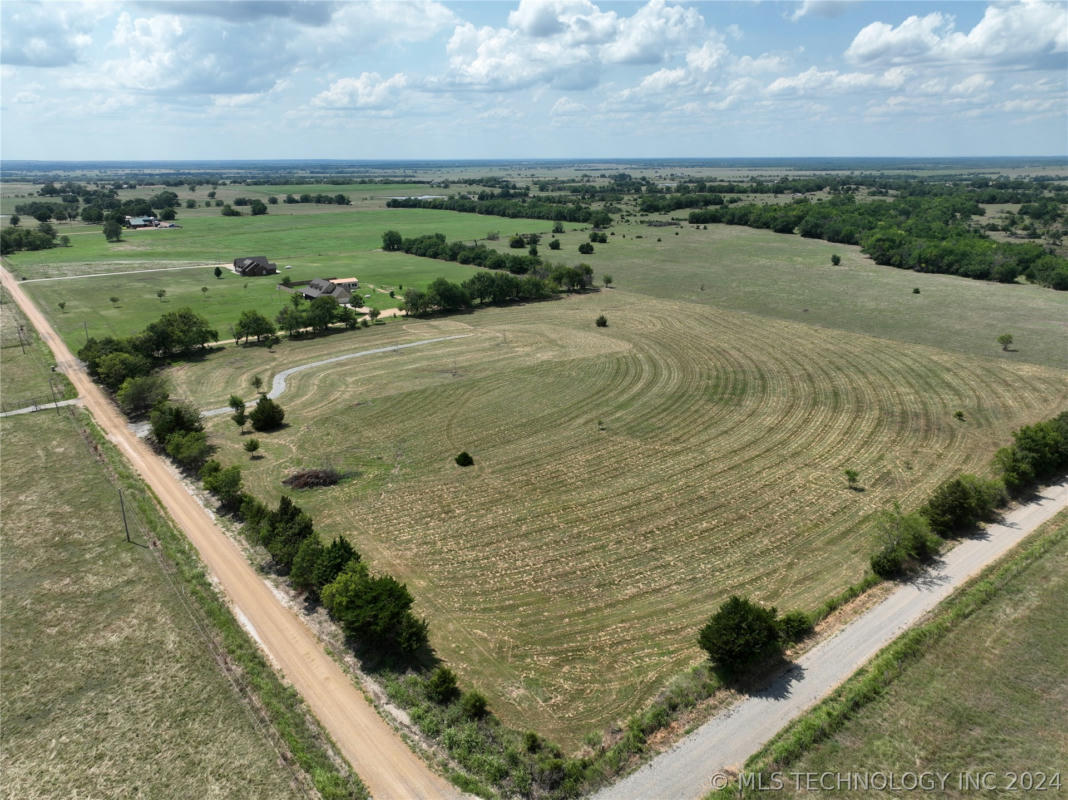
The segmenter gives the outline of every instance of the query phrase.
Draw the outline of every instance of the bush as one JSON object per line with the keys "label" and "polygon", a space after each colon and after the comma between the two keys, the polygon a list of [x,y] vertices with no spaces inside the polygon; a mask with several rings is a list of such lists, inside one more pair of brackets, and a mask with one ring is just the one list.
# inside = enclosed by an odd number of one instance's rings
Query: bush
{"label": "bush", "polygon": [[427,643],[427,624],[413,616],[410,610],[412,598],[406,587],[389,576],[373,577],[361,562],[352,559],[336,578],[322,589],[323,605],[341,624],[346,634],[361,642],[410,654]]}
{"label": "bush", "polygon": [[153,436],[157,444],[164,445],[174,432],[203,431],[203,424],[199,410],[186,401],[177,401],[163,404],[154,408],[150,415],[150,424]]}
{"label": "bush", "polygon": [[282,425],[285,413],[281,406],[266,396],[261,396],[255,407],[248,416],[253,428],[257,431],[268,431],[276,429]]}
{"label": "bush", "polygon": [[447,667],[443,665],[438,665],[427,679],[425,689],[428,699],[440,705],[446,705],[460,695],[455,674]]}
{"label": "bush", "polygon": [[549,249],[556,251],[561,249],[561,243],[559,239],[554,239],[549,242]]}
{"label": "bush", "polygon": [[144,376],[127,378],[122,384],[116,394],[116,399],[124,413],[133,418],[141,416],[168,399],[169,395],[169,385],[165,378],[157,375],[146,375]]}
{"label": "bush", "polygon": [[607,318],[604,314],[600,314],[596,319],[595,323],[597,327],[607,327],[608,323]]}
{"label": "bush", "polygon": [[701,630],[698,639],[699,644],[719,667],[729,673],[737,674],[773,656],[781,654],[781,640],[774,607],[769,609],[737,596],[733,596],[726,601]]}
{"label": "bush", "polygon": [[813,625],[811,619],[804,611],[792,611],[784,615],[777,621],[782,640],[788,644],[799,642],[811,634],[813,630]]}
{"label": "bush", "polygon": [[593,244],[589,242],[584,242],[578,245],[578,252],[583,255],[594,254],[594,249]]}
{"label": "bush", "polygon": [[487,700],[483,695],[476,691],[471,691],[463,694],[460,703],[461,709],[465,716],[472,719],[481,719],[487,712]]}
{"label": "bush", "polygon": [[1006,499],[1004,488],[1000,482],[986,480],[966,474],[942,484],[935,490],[919,512],[928,522],[932,531],[942,537],[948,537],[989,517],[993,510],[1004,503]]}
{"label": "bush", "polygon": [[884,511],[878,516],[876,524],[881,547],[871,558],[871,565],[874,572],[882,578],[892,578],[908,573],[919,565],[928,561],[938,552],[941,541],[931,530],[927,519],[919,513],[903,514],[896,505],[892,511]]}
{"label": "bush", "polygon": [[467,451],[463,451],[455,457],[455,463],[462,467],[467,467],[474,464],[474,459]]}
{"label": "bush", "polygon": [[201,471],[201,476],[205,489],[212,493],[217,497],[224,508],[233,509],[239,505],[243,496],[242,489],[241,468],[236,465],[223,469],[219,467],[218,462],[209,461]]}
{"label": "bush", "polygon": [[841,261],[841,257],[837,254],[832,254],[831,261],[832,265],[836,266],[840,265]]}
{"label": "bush", "polygon": [[168,436],[165,445],[166,452],[179,466],[187,470],[197,472],[203,466],[211,452],[212,448],[207,442],[207,435],[202,431],[176,431]]}

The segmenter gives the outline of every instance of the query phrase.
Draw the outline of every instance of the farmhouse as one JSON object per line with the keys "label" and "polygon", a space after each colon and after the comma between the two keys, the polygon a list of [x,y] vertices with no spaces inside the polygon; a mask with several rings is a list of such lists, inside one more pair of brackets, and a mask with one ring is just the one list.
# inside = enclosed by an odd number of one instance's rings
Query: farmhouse
{"label": "farmhouse", "polygon": [[357,279],[332,279],[315,278],[299,290],[303,296],[310,300],[323,296],[333,297],[340,304],[348,304],[352,299],[352,289],[359,285]]}
{"label": "farmhouse", "polygon": [[278,271],[276,264],[268,261],[267,257],[263,256],[254,256],[234,259],[233,266],[236,273],[243,276],[249,277],[276,274]]}
{"label": "farmhouse", "polygon": [[142,216],[136,217],[126,216],[125,222],[126,227],[134,229],[140,228],[155,227],[158,223],[157,217],[152,216]]}

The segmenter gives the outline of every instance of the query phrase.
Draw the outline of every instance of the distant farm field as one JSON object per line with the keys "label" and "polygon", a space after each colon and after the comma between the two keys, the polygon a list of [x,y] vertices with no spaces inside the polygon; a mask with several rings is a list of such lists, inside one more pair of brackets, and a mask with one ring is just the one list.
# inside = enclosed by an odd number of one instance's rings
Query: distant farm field
{"label": "distant farm field", "polygon": [[[223,405],[231,391],[250,396],[248,378],[322,356],[463,333],[465,338],[346,361],[292,376],[282,398],[290,427],[261,438],[263,459],[249,461],[235,426],[224,415],[210,423],[223,463],[243,463],[247,483],[257,495],[275,500],[283,477],[302,466],[332,466],[350,476],[338,487],[295,495],[327,537],[344,532],[376,567],[406,579],[431,625],[431,642],[467,683],[485,692],[507,723],[536,729],[570,746],[644,705],[672,675],[701,657],[694,638],[702,621],[731,593],[743,593],[783,608],[809,608],[861,575],[873,546],[868,516],[896,501],[914,507],[937,483],[963,470],[985,473],[992,453],[1016,428],[1064,409],[1067,377],[1060,370],[960,354],[684,302],[612,290],[527,306],[486,310],[436,321],[408,321],[275,350],[231,348],[171,372],[179,392],[206,407]],[[462,449],[474,455],[475,467],[460,470],[451,459]],[[857,468],[865,491],[849,490],[842,472]],[[592,324],[600,312],[610,320],[607,329]]]}
{"label": "distant farm field", "polygon": [[182,580],[162,566],[156,553],[148,547],[131,505],[136,544],[126,543],[116,490],[65,410],[59,417],[52,411],[0,421],[3,535],[0,589],[4,680],[0,701],[4,796],[15,798],[121,797],[285,798],[307,796],[263,728],[217,662],[202,613],[175,585]]}

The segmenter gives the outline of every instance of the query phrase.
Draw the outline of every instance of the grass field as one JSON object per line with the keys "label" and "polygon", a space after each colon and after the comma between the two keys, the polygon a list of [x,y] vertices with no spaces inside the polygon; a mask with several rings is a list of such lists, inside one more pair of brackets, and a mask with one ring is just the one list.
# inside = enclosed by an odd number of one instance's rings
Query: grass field
{"label": "grass field", "polygon": [[9,410],[66,399],[75,395],[72,385],[62,373],[52,373],[51,368],[55,361],[50,351],[38,337],[34,328],[28,324],[21,312],[4,291],[0,291],[0,410]]}
{"label": "grass field", "polygon": [[[485,692],[506,722],[539,730],[570,746],[641,706],[676,672],[699,658],[694,634],[705,617],[733,591],[784,607],[809,607],[861,575],[873,546],[867,516],[895,501],[913,507],[937,483],[961,470],[984,472],[994,449],[1018,426],[1062,410],[1066,385],[1063,371],[958,354],[621,291],[603,293],[428,322],[402,322],[265,353],[233,347],[171,372],[180,393],[207,407],[223,405],[231,391],[250,395],[248,378],[318,357],[455,333],[470,333],[468,338],[350,361],[293,376],[282,400],[291,427],[261,438],[264,458],[249,462],[234,425],[224,416],[210,423],[224,462],[246,464],[246,481],[257,495],[274,500],[282,477],[299,467],[327,465],[356,474],[336,488],[297,496],[327,536],[345,532],[376,567],[406,579],[431,624],[433,645],[466,681]],[[841,472],[858,468],[865,492],[849,491]],[[451,460],[462,449],[475,456],[475,468],[460,471]],[[609,328],[595,329],[593,319],[604,311]]]}
{"label": "grass field", "polygon": [[[960,774],[990,774],[1000,791],[982,792],[983,796],[1012,797],[1033,792],[1008,790],[1008,773],[1060,773],[1061,788],[1034,793],[1058,797],[1068,776],[1068,734],[1063,723],[1068,699],[1068,679],[1062,666],[1068,662],[1068,619],[1063,612],[1068,586],[1068,514],[1063,513],[1044,527],[1046,537],[1059,530],[1059,541],[1029,566],[998,586],[997,594],[973,615],[958,624],[905,669],[882,696],[865,706],[831,739],[816,746],[789,767],[790,772],[840,772],[949,773],[945,797],[974,797],[977,790],[960,790]],[[838,797],[871,797],[870,791],[820,792]],[[790,779],[786,791],[776,795],[795,796]]]}
{"label": "grass field", "polygon": [[175,589],[177,576],[162,569],[156,552],[140,544],[125,543],[116,490],[66,412],[6,419],[1,423],[3,492],[2,630],[4,658],[4,690],[0,699],[5,796],[23,798],[90,797],[304,797],[306,791],[293,783],[294,776],[217,663],[206,638],[203,619]]}

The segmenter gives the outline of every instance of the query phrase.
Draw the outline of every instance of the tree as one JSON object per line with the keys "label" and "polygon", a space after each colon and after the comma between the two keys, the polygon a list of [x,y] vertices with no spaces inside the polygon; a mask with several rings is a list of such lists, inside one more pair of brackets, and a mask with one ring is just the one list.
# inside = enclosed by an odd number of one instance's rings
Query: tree
{"label": "tree", "polygon": [[903,514],[896,503],[892,510],[881,512],[876,519],[877,539],[881,546],[871,558],[872,569],[879,577],[890,578],[905,573],[916,564],[928,561],[938,550],[941,540],[932,532],[926,519],[919,513]]}
{"label": "tree", "polygon": [[459,696],[460,692],[458,687],[455,673],[444,665],[438,665],[427,680],[425,687],[426,695],[431,701],[441,705],[447,705]]}
{"label": "tree", "polygon": [[716,664],[729,674],[739,674],[751,667],[773,656],[781,655],[781,641],[774,608],[766,608],[737,596],[731,596],[709,620],[699,633],[698,642]]}
{"label": "tree", "polygon": [[526,247],[527,245],[526,241],[523,236],[519,234],[514,234],[509,241],[509,247],[515,249],[520,249]]}
{"label": "tree", "polygon": [[121,240],[122,234],[122,229],[118,222],[111,220],[107,220],[103,226],[103,234],[108,242],[117,242]]}
{"label": "tree", "polygon": [[153,437],[158,444],[164,445],[174,432],[203,431],[203,423],[199,410],[186,401],[171,401],[156,405],[150,415],[150,425]]}
{"label": "tree", "polygon": [[840,255],[836,254],[832,254],[831,261],[832,265],[836,266],[840,265],[841,261]]}
{"label": "tree", "polygon": [[460,701],[460,708],[464,715],[470,719],[481,719],[487,712],[487,700],[482,694],[476,691],[470,691],[463,694]]}
{"label": "tree", "polygon": [[65,301],[60,301],[58,304],[59,310],[64,311],[67,305]]}
{"label": "tree", "polygon": [[285,413],[281,406],[263,394],[249,416],[249,420],[256,431],[268,431],[276,429],[281,426],[284,420]]}
{"label": "tree", "polygon": [[609,274],[605,274],[602,279],[605,287],[608,288],[612,284],[613,280],[612,276]]}
{"label": "tree", "polygon": [[110,298],[109,296],[109,301],[114,305],[118,304],[120,300],[120,298],[116,296],[111,296]]}
{"label": "tree", "polygon": [[250,382],[252,386],[257,393],[260,393],[263,386],[263,379],[258,375],[254,375]]}
{"label": "tree", "polygon": [[221,279],[222,275],[222,271],[221,267],[217,266],[214,269],[214,275],[217,279]]}
{"label": "tree", "polygon": [[165,402],[169,396],[169,385],[164,377],[149,374],[125,378],[116,394],[116,399],[124,413],[133,418],[141,416],[159,404]]}
{"label": "tree", "polygon": [[208,461],[201,470],[200,475],[206,490],[217,496],[223,508],[234,509],[242,502],[242,485],[241,470],[239,466],[235,465],[222,470],[217,461]]}
{"label": "tree", "polygon": [[211,447],[208,443],[206,434],[202,431],[194,431],[176,431],[168,436],[165,445],[165,451],[182,468],[196,472],[203,466],[211,452]]}
{"label": "tree", "polygon": [[360,561],[360,556],[344,537],[337,536],[324,550],[315,567],[314,580],[316,587],[321,588],[332,582],[345,568],[350,561]]}
{"label": "tree", "polygon": [[244,450],[252,456],[260,449],[260,441],[255,438],[249,438],[243,445]]}
{"label": "tree", "polygon": [[316,333],[324,333],[335,320],[339,311],[339,306],[335,298],[325,295],[312,300],[305,315],[306,321]]}
{"label": "tree", "polygon": [[927,520],[933,532],[944,538],[970,527],[989,516],[994,509],[1006,500],[1004,488],[999,482],[986,480],[973,475],[965,474],[945,482],[938,487],[918,511]]}
{"label": "tree", "polygon": [[168,207],[163,210],[160,214],[160,219],[164,221],[172,221],[176,218],[177,214],[173,207]]}
{"label": "tree", "polygon": [[289,577],[291,582],[294,587],[316,597],[321,586],[316,580],[316,570],[325,553],[325,549],[317,536],[313,535],[306,538],[300,545],[295,555]]}
{"label": "tree", "polygon": [[1008,333],[1003,333],[997,337],[997,341],[1002,347],[1003,351],[1008,351],[1014,340],[1013,335]]}
{"label": "tree", "polygon": [[607,318],[603,313],[596,318],[595,323],[597,327],[607,327],[608,323]]}
{"label": "tree", "polygon": [[235,338],[244,338],[246,344],[249,336],[255,336],[257,343],[264,336],[269,336],[274,334],[276,330],[275,325],[267,318],[259,312],[253,309],[248,309],[242,312],[234,328]]}
{"label": "tree", "polygon": [[844,470],[844,476],[845,474],[849,488],[856,489],[858,485],[859,475],[858,471],[852,468]]}
{"label": "tree", "polygon": [[580,254],[586,255],[594,253],[594,248],[592,243],[588,242],[584,242],[578,245],[578,250]]}
{"label": "tree", "polygon": [[231,217],[237,217],[242,216],[242,211],[235,209],[228,204],[224,204],[221,209],[221,215]]}
{"label": "tree", "polygon": [[12,226],[18,226],[21,220],[20,215],[16,214],[12,214],[9,221]]}
{"label": "tree", "polygon": [[231,418],[237,426],[241,429],[247,420],[246,405],[242,398],[232,394],[229,399],[229,406],[235,411]]}
{"label": "tree", "polygon": [[405,653],[413,653],[427,642],[427,627],[425,622],[414,617],[410,610],[412,598],[406,587],[390,576],[373,577],[362,562],[352,560],[336,579],[322,589],[322,597],[325,607],[341,624],[346,634],[366,644],[375,645]]}
{"label": "tree", "polygon": [[160,289],[156,291],[156,295],[159,299],[161,303],[162,302],[167,293],[165,289]]}
{"label": "tree", "polygon": [[561,243],[559,239],[554,239],[549,242],[549,249],[554,251],[561,250]]}
{"label": "tree", "polygon": [[253,216],[264,215],[268,213],[267,207],[261,200],[253,200],[250,207],[250,211]]}
{"label": "tree", "polygon": [[66,235],[59,236],[59,242],[61,246],[65,247],[70,246],[70,237]]}
{"label": "tree", "polygon": [[373,307],[369,309],[368,316],[371,319],[372,323],[376,322],[382,312],[378,309]]}
{"label": "tree", "polygon": [[562,221],[555,221],[552,229],[552,233],[556,234],[560,234],[564,233],[564,227]]}
{"label": "tree", "polygon": [[403,238],[400,233],[394,230],[389,230],[382,235],[383,249],[388,252],[393,252],[401,250],[403,245]]}
{"label": "tree", "polygon": [[455,457],[455,463],[463,468],[474,464],[474,459],[467,451],[463,451]]}
{"label": "tree", "polygon": [[116,392],[128,378],[143,376],[150,372],[152,366],[149,360],[141,355],[119,351],[102,356],[96,363],[94,372],[99,381],[112,392]]}
{"label": "tree", "polygon": [[201,289],[202,295],[206,301],[207,294],[209,290],[207,286],[202,286]]}

